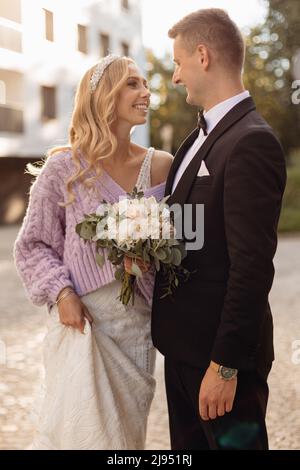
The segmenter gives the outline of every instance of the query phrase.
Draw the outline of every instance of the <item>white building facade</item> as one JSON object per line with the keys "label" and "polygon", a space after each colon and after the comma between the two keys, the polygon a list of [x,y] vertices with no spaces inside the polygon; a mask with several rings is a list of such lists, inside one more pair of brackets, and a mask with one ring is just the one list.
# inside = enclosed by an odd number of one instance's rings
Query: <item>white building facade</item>
{"label": "white building facade", "polygon": [[[129,55],[134,58],[142,70],[146,69],[142,35],[140,0],[102,0],[98,1],[84,0],[1,0],[0,5],[0,157],[42,157],[50,147],[66,144],[68,137],[68,129],[73,106],[74,94],[79,81],[86,70],[109,52]],[[133,139],[143,145],[148,146],[148,126],[138,126],[134,132]]]}

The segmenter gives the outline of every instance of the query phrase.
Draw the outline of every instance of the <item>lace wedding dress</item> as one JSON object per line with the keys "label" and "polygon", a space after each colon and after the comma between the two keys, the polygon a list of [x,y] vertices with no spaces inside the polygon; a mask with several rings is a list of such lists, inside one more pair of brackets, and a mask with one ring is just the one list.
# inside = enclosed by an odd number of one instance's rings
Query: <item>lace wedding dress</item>
{"label": "lace wedding dress", "polygon": [[[57,306],[53,306],[49,315],[47,325],[48,331],[44,344],[45,390],[41,408],[39,412],[37,432],[30,449],[38,450],[81,450],[142,450],[145,444],[147,420],[155,389],[155,380],[153,376],[155,361],[155,353],[150,334],[150,320],[151,308],[140,295],[135,294],[135,305],[124,306],[117,298],[120,292],[120,281],[114,281],[80,298],[94,319],[92,327],[86,319],[84,334],[70,327],[66,327],[60,323]],[[137,187],[144,190],[150,186],[150,171],[153,151],[151,147],[145,156],[137,182]]]}

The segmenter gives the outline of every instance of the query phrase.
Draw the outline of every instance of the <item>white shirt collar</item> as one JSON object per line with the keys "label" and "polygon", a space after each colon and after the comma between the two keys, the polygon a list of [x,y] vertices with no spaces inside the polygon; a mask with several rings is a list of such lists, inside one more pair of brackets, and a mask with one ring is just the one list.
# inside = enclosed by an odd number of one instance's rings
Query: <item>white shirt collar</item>
{"label": "white shirt collar", "polygon": [[207,132],[210,133],[213,129],[224,116],[235,106],[240,102],[249,97],[250,95],[249,91],[245,90],[245,91],[219,103],[209,110],[204,112],[204,116],[207,123]]}

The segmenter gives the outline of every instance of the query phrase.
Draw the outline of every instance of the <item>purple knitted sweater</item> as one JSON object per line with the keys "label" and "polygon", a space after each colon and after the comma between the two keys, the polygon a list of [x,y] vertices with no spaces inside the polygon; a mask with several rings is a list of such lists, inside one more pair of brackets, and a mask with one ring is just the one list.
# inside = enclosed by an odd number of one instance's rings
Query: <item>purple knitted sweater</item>
{"label": "purple knitted sweater", "polygon": [[[66,181],[75,171],[75,166],[71,156],[71,152],[60,152],[48,158],[40,174],[31,186],[29,202],[23,222],[14,245],[14,258],[16,269],[22,281],[27,295],[32,302],[37,305],[47,304],[48,311],[56,300],[58,294],[64,287],[72,286],[78,295],[81,296],[115,280],[114,274],[115,268],[107,259],[105,251],[103,251],[106,261],[102,269],[97,264],[95,258],[95,243],[84,243],[75,230],[76,224],[82,221],[85,214],[94,213],[102,198],[111,203],[117,202],[120,196],[127,194],[105,171],[96,183],[100,192],[101,197],[97,196],[94,191],[88,190],[80,183],[76,182],[73,188],[76,198],[74,202],[65,208],[59,206],[57,202],[66,202],[68,198],[66,187]],[[144,274],[138,284],[138,289],[150,306],[152,301],[154,278],[154,270]],[[145,197],[153,195],[158,201],[164,197],[165,182],[145,190]]]}

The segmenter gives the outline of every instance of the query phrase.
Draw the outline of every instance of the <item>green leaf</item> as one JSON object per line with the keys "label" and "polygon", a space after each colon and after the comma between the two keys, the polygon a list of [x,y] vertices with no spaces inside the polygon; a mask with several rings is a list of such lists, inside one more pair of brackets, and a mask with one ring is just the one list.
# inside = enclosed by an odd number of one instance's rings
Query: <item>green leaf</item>
{"label": "green leaf", "polygon": [[97,252],[96,255],[96,260],[97,264],[101,267],[103,267],[103,266],[105,262],[105,257],[101,254]]}
{"label": "green leaf", "polygon": [[177,247],[176,248],[180,250],[182,258],[183,259],[187,256],[187,252],[185,246],[185,244],[183,243],[179,243]]}
{"label": "green leaf", "polygon": [[81,225],[80,233],[80,237],[86,240],[90,240],[94,235],[95,230],[93,228],[88,222],[83,222]]}
{"label": "green leaf", "polygon": [[161,205],[166,203],[166,202],[170,197],[170,195],[166,195],[168,196],[163,197],[163,199],[161,199],[160,203]]}
{"label": "green leaf", "polygon": [[78,223],[75,228],[77,234],[80,236],[82,223],[83,222],[79,223]]}
{"label": "green leaf", "polygon": [[148,263],[151,263],[151,259],[148,253],[146,247],[143,252],[143,260]]}
{"label": "green leaf", "polygon": [[168,241],[168,244],[170,247],[175,246],[180,246],[180,244],[179,240],[178,240],[174,238],[170,238]]}
{"label": "green leaf", "polygon": [[173,259],[172,251],[170,250],[168,251],[166,251],[166,255],[167,255],[165,259],[163,261],[164,264],[171,264]]}
{"label": "green leaf", "polygon": [[160,297],[160,299],[163,299],[170,295],[169,292],[166,292],[165,294]]}
{"label": "green leaf", "polygon": [[156,252],[156,254],[157,258],[161,261],[163,261],[167,258],[167,254],[165,250],[161,248],[159,248]]}
{"label": "green leaf", "polygon": [[155,256],[154,258],[154,262],[156,270],[156,271],[160,271],[160,264],[159,259]]}
{"label": "green leaf", "polygon": [[123,277],[124,269],[123,271],[123,267],[122,269],[117,269],[115,272],[115,279],[119,281],[122,281]]}
{"label": "green leaf", "polygon": [[177,247],[172,249],[172,261],[175,266],[179,266],[181,263],[181,258],[182,260],[180,249],[179,251]]}
{"label": "green leaf", "polygon": [[123,261],[124,257],[123,255],[119,256],[118,256],[115,263],[116,265],[120,265]]}
{"label": "green leaf", "polygon": [[132,272],[135,276],[140,277],[142,276],[142,272],[138,265],[134,262],[132,262],[132,269],[131,267]]}

